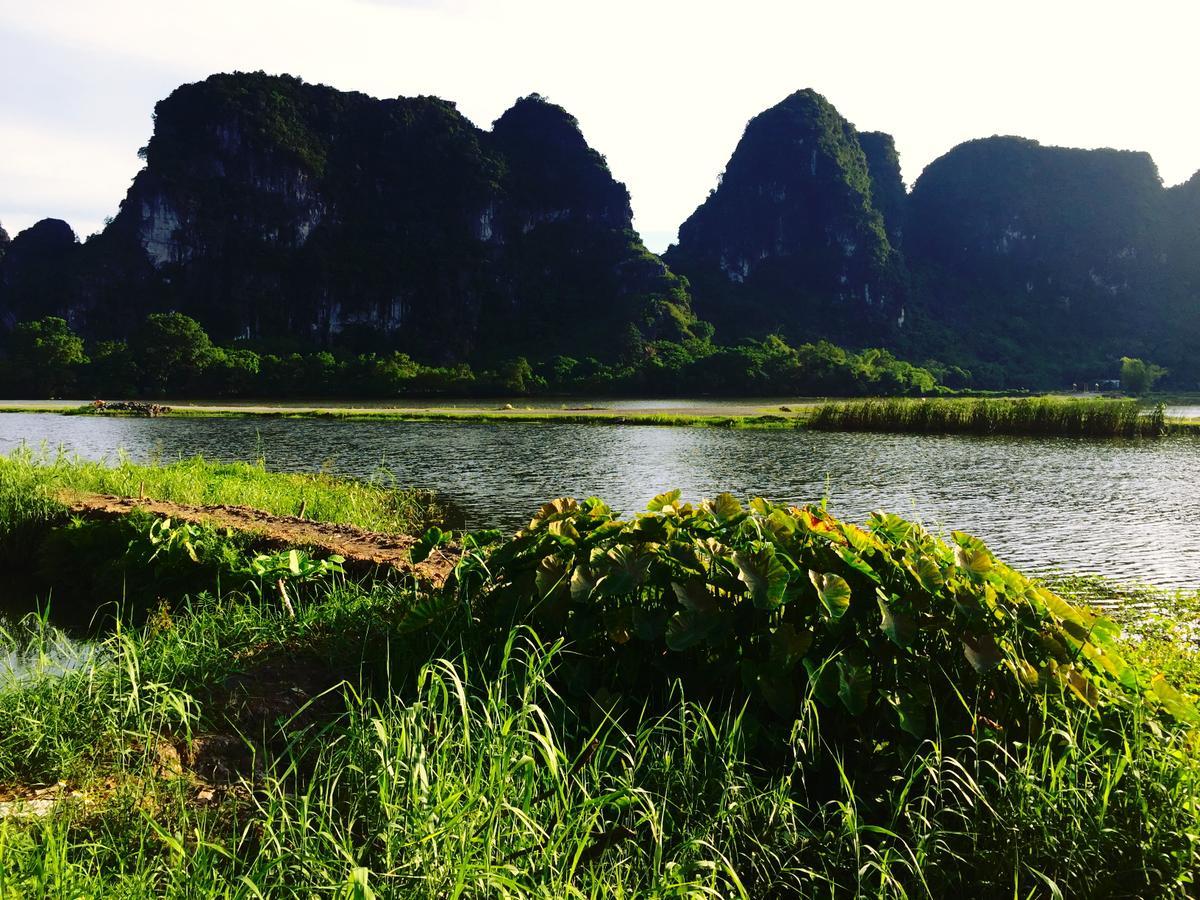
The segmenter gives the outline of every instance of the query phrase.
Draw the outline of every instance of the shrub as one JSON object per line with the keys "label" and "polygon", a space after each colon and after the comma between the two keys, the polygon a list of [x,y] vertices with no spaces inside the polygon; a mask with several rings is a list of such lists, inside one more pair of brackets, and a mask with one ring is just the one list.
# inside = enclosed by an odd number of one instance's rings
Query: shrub
{"label": "shrub", "polygon": [[795,715],[809,695],[839,714],[830,718],[831,730],[871,735],[875,740],[926,735],[935,718],[944,732],[952,721],[965,731],[984,723],[1015,730],[1028,726],[1028,698],[1046,691],[1087,707],[1122,707],[1146,697],[1170,716],[1194,724],[1200,719],[1191,703],[1161,678],[1135,669],[1118,652],[1119,629],[1113,622],[1072,604],[996,560],[980,540],[956,531],[948,543],[891,514],[874,514],[863,528],[838,521],[822,507],[782,508],[757,498],[746,508],[727,493],[693,507],[674,491],[654,498],[648,512],[623,522],[599,499],[548,502],[516,538],[488,552],[469,552],[461,570],[485,575],[481,615],[502,629],[530,617],[544,633],[562,632],[584,656],[574,685],[588,692],[610,687],[645,694],[647,684],[662,683],[653,670],[717,695],[744,687],[760,706],[784,718]]}

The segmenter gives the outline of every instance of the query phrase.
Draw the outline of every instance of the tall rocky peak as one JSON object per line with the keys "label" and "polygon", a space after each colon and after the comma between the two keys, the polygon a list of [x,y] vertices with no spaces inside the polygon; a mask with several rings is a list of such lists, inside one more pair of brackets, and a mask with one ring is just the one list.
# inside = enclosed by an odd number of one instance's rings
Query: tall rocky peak
{"label": "tall rocky peak", "polygon": [[899,156],[892,135],[882,132],[861,132],[858,136],[867,161],[871,184],[871,203],[882,216],[892,245],[898,248],[902,243],[904,224],[907,212],[907,190],[903,179]]}
{"label": "tall rocky peak", "polygon": [[1200,251],[1200,242],[1164,230],[1173,193],[1164,189],[1155,164],[1147,153],[1106,149],[1088,150],[1045,146],[1029,139],[997,136],[963,143],[927,166],[911,193],[905,253],[927,288],[926,304],[936,317],[992,349],[997,365],[1011,366],[1014,358],[1060,360],[1063,381],[1072,381],[1071,374],[1123,355],[1144,355],[1167,363],[1177,352],[1169,347],[1171,333],[1198,320],[1195,298],[1183,296],[1179,266]]}
{"label": "tall rocky peak", "polygon": [[610,175],[604,157],[588,145],[574,117],[539,95],[534,94],[520,99],[493,124],[492,137],[494,145],[507,162],[507,190],[517,201],[544,211],[570,211],[585,218],[623,229],[631,227],[632,212],[628,190]]}
{"label": "tall rocky peak", "polygon": [[182,86],[156,106],[154,132],[143,152],[146,161],[110,227],[82,248],[63,301],[93,335],[125,334],[146,311],[172,307],[196,316],[220,341],[240,337],[291,341],[295,346],[340,344],[360,349],[403,348],[424,359],[441,361],[563,351],[546,340],[581,341],[575,352],[604,353],[631,321],[652,334],[674,336],[692,320],[686,291],[632,234],[629,197],[565,111],[537,97],[523,98],[487,132],[476,127],[448,101],[430,97],[377,99],[283,76],[233,73]]}
{"label": "tall rocky peak", "polygon": [[64,300],[63,282],[74,264],[79,245],[73,230],[65,221],[47,218],[18,233],[5,247],[0,240],[0,326],[10,327],[14,322],[39,315],[44,304],[60,303]]}
{"label": "tall rocky peak", "polygon": [[[1116,271],[1132,260],[1140,246],[1150,235],[1152,220],[1164,190],[1154,162],[1147,153],[1111,150],[1085,150],[1043,146],[1036,141],[1013,137],[993,137],[963,143],[929,165],[915,184],[911,199],[910,251],[951,266],[986,264],[1015,274],[1014,259],[1054,270],[1040,273],[1059,281],[1078,275],[1078,268]],[[1062,270],[1062,262],[1077,262],[1076,271]]]}
{"label": "tall rocky peak", "polygon": [[902,318],[902,276],[881,215],[874,205],[871,172],[856,130],[819,93],[802,89],[749,121],[717,188],[681,227],[678,245],[668,252],[667,261],[693,281],[698,311],[724,328],[732,321],[781,326],[798,335],[874,339]]}

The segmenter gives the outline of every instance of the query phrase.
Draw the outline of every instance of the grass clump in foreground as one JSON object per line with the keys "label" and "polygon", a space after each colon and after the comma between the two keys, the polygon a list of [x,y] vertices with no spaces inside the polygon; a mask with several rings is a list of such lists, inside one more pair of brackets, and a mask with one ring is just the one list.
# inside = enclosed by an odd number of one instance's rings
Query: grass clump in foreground
{"label": "grass clump in foreground", "polygon": [[1133,399],[1031,397],[1026,398],[890,399],[827,402],[816,407],[807,423],[810,428],[834,431],[868,431],[922,433],[945,433],[1107,437],[1159,437],[1167,432],[1167,424],[1161,405],[1147,415]]}
{"label": "grass clump in foreground", "polygon": [[62,516],[65,508],[59,498],[64,493],[89,492],[127,497],[144,497],[197,506],[225,504],[248,506],[281,516],[303,515],[314,520],[355,525],[371,530],[398,533],[418,533],[455,515],[432,492],[402,488],[382,480],[373,482],[341,478],[325,474],[269,472],[263,463],[209,461],[199,456],[164,464],[136,464],[122,454],[114,461],[90,461],[71,455],[24,447],[0,458],[0,541],[6,533],[31,522],[35,527]]}
{"label": "grass clump in foreground", "polygon": [[[517,538],[495,545],[467,536],[455,582],[433,596],[384,582],[355,585],[334,574],[296,590],[291,612],[253,593],[178,599],[140,628],[116,631],[66,674],[38,670],[0,686],[0,785],[66,782],[76,792],[44,819],[0,819],[0,895],[379,896],[946,896],[1183,896],[1191,889],[1200,843],[1193,705],[1139,658],[1115,626],[1003,566],[977,541],[959,534],[947,545],[895,516],[876,516],[861,530],[814,508],[743,507],[727,495],[696,508],[667,493],[633,521],[619,521],[598,501],[549,503]],[[56,640],[43,619],[0,639],[31,660]]]}

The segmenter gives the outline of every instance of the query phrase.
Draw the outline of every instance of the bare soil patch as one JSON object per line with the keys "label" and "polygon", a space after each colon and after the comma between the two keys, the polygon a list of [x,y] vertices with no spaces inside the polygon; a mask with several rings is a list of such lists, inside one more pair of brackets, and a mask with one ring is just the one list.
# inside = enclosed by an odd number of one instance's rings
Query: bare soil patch
{"label": "bare soil patch", "polygon": [[443,584],[457,562],[458,552],[452,548],[439,548],[420,564],[411,563],[410,551],[417,539],[413,536],[370,531],[353,525],[315,521],[293,516],[274,515],[251,507],[231,505],[193,506],[146,498],[126,498],[109,495],[85,493],[60,494],[60,499],[75,515],[115,518],[139,510],[159,516],[230,529],[253,536],[258,543],[277,548],[304,548],[344,557],[348,566],[355,568],[389,568],[414,577],[421,583],[436,588]]}

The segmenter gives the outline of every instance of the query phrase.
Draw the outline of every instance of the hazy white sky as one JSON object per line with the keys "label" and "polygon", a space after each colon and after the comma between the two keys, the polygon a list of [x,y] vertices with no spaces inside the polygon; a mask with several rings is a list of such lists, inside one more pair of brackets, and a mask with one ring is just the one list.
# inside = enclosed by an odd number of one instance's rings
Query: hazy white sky
{"label": "hazy white sky", "polygon": [[32,0],[0,0],[0,221],[11,235],[46,215],[67,219],[83,237],[114,213],[140,163],[135,152],[150,136],[152,104],[177,85],[219,71],[264,69],[381,96],[433,94],[453,100],[477,124],[485,128],[517,97],[537,90],[568,109],[632,194],[637,226],[652,249],[661,250],[713,186],[748,119],[799,87],[815,87],[861,130],[885,130],[895,135],[909,184],[926,164],[962,140],[999,133],[1025,135],[1047,143],[1149,150],[1169,185],[1200,169],[1198,0],[1006,0],[856,0],[707,2],[703,0]]}

